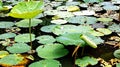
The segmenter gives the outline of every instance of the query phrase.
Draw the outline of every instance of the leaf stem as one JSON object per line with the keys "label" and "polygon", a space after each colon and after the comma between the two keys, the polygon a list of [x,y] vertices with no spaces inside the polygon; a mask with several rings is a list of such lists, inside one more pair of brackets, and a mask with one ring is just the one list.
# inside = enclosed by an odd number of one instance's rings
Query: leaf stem
{"label": "leaf stem", "polygon": [[30,40],[31,50],[32,48],[32,41],[31,30],[31,19],[29,19],[29,28]]}

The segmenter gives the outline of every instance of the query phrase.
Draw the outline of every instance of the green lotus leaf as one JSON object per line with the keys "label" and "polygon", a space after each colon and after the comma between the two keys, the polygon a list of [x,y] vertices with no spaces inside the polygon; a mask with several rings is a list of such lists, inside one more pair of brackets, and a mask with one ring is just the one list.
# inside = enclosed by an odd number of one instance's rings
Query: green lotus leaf
{"label": "green lotus leaf", "polygon": [[93,57],[85,56],[86,57],[76,59],[75,64],[79,66],[80,67],[87,67],[89,65],[95,65],[99,62],[98,61],[97,59]]}
{"label": "green lotus leaf", "polygon": [[[22,42],[22,43],[26,42],[30,42],[30,34],[28,33],[24,34],[20,34],[15,37],[15,41],[18,42]],[[33,34],[31,34],[32,40],[33,42],[35,39],[35,35]]]}
{"label": "green lotus leaf", "polygon": [[109,18],[99,18],[96,20],[103,22],[109,22],[114,20],[110,18]]}
{"label": "green lotus leaf", "polygon": [[73,2],[66,2],[66,6],[76,6],[81,4],[82,3],[75,1],[71,1]]}
{"label": "green lotus leaf", "polygon": [[102,7],[106,10],[119,10],[119,6],[107,5]]}
{"label": "green lotus leaf", "polygon": [[92,15],[96,14],[95,13],[95,11],[91,10],[83,10],[81,11],[77,11],[72,13],[77,16],[81,16],[82,14],[82,16],[87,15],[85,16],[89,15],[87,16]]}
{"label": "green lotus leaf", "polygon": [[0,59],[0,64],[3,65],[16,65],[22,61],[23,59],[24,58],[16,54],[10,54]]}
{"label": "green lotus leaf", "polygon": [[14,6],[10,12],[9,15],[10,16],[17,18],[24,18],[28,19],[32,18],[36,16],[43,11],[43,5],[44,7],[43,1],[39,2],[41,1],[31,1],[27,2],[23,1],[24,2],[21,2]]}
{"label": "green lotus leaf", "polygon": [[53,36],[47,35],[41,35],[43,36],[39,36],[35,39],[39,40],[38,43],[47,44],[55,42],[56,40]]}
{"label": "green lotus leaf", "polygon": [[43,45],[39,46],[36,50],[38,54],[39,57],[47,59],[54,59],[62,57],[68,54],[68,50],[64,48],[65,47],[61,44],[55,43],[56,44],[51,44]]}
{"label": "green lotus leaf", "polygon": [[12,22],[1,21],[0,24],[0,28],[9,28],[13,26],[15,24]]}
{"label": "green lotus leaf", "polygon": [[56,20],[52,20],[51,23],[58,24],[64,24],[68,22],[66,20],[58,19]]}
{"label": "green lotus leaf", "polygon": [[11,38],[15,37],[17,35],[14,33],[3,33],[5,34],[0,34],[0,39],[4,39]]}
{"label": "green lotus leaf", "polygon": [[118,50],[115,50],[113,54],[116,58],[120,59],[120,49],[116,49]]}
{"label": "green lotus leaf", "polygon": [[107,28],[109,29],[113,32],[120,32],[120,24],[114,24],[116,23],[113,24]]}
{"label": "green lotus leaf", "polygon": [[69,6],[61,6],[57,7],[57,10],[67,10],[67,7]]}
{"label": "green lotus leaf", "polygon": [[10,54],[6,51],[0,51],[0,58],[2,58]]}
{"label": "green lotus leaf", "polygon": [[40,60],[42,61],[38,61],[33,63],[28,66],[30,67],[60,67],[61,65],[59,61],[55,60]]}
{"label": "green lotus leaf", "polygon": [[[25,27],[25,28],[29,27],[29,19],[26,19],[22,20],[16,23],[15,25],[17,25],[19,27]],[[42,20],[38,19],[32,19],[31,23],[31,27],[36,26],[40,23],[42,23]]]}
{"label": "green lotus leaf", "polygon": [[90,3],[99,2],[103,2],[103,0],[82,0],[86,3]]}
{"label": "green lotus leaf", "polygon": [[74,15],[70,12],[64,11],[60,11],[55,15],[58,16],[60,18],[73,17]]}
{"label": "green lotus leaf", "polygon": [[94,30],[90,32],[91,35],[96,36],[104,36],[104,34],[100,32]]}
{"label": "green lotus leaf", "polygon": [[54,28],[55,27],[58,25],[49,25],[47,26],[40,27],[42,28],[40,29],[41,31],[49,33],[52,32],[52,31]]}
{"label": "green lotus leaf", "polygon": [[48,15],[54,15],[58,14],[59,11],[57,10],[48,10],[43,12],[45,13],[43,14]]}
{"label": "green lotus leaf", "polygon": [[104,28],[97,28],[96,30],[104,34],[104,35],[108,35],[112,33],[112,31],[108,29]]}
{"label": "green lotus leaf", "polygon": [[65,45],[80,45],[81,47],[85,46],[85,42],[80,38],[81,34],[79,33],[71,33],[69,34],[65,34],[56,38],[57,41],[64,44]]}
{"label": "green lotus leaf", "polygon": [[117,62],[116,67],[120,67],[120,63],[118,63]]}
{"label": "green lotus leaf", "polygon": [[11,46],[8,46],[6,49],[11,53],[22,53],[30,51],[31,47],[24,43],[16,43]]}

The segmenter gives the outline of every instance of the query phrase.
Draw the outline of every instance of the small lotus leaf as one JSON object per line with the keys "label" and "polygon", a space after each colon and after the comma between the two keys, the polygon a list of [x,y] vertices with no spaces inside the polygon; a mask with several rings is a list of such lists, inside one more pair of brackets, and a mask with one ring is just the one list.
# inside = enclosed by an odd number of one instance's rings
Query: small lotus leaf
{"label": "small lotus leaf", "polygon": [[[23,20],[22,20],[16,23],[15,25],[17,25],[19,27],[26,27],[24,28],[29,27],[29,19],[25,19]],[[36,26],[40,23],[42,22],[42,20],[36,19],[32,19],[31,23],[31,27]]]}
{"label": "small lotus leaf", "polygon": [[43,36],[39,36],[35,39],[39,40],[38,43],[47,44],[55,42],[56,40],[53,36],[47,35],[41,35]]}
{"label": "small lotus leaf", "polygon": [[118,50],[115,50],[113,54],[116,58],[120,59],[120,49],[116,49]]}
{"label": "small lotus leaf", "polygon": [[102,7],[106,10],[119,10],[119,6],[107,5],[109,6],[104,6]]}
{"label": "small lotus leaf", "polygon": [[57,10],[47,10],[49,11],[44,11],[44,14],[47,15],[54,15],[58,14],[59,11]]}
{"label": "small lotus leaf", "polygon": [[91,10],[85,10],[81,11],[77,11],[72,13],[77,16],[80,15],[94,15],[95,13],[95,11]]}
{"label": "small lotus leaf", "polygon": [[22,61],[23,59],[23,57],[16,54],[10,54],[0,59],[0,65],[16,65]]}
{"label": "small lotus leaf", "polygon": [[65,47],[61,44],[55,43],[56,44],[51,44],[43,45],[39,46],[36,50],[38,54],[39,57],[47,59],[53,59],[62,57],[68,54],[68,50],[64,48]]}
{"label": "small lotus leaf", "polygon": [[31,47],[24,43],[16,43],[11,46],[8,46],[6,49],[11,53],[22,53],[30,51]]}
{"label": "small lotus leaf", "polygon": [[120,32],[120,24],[114,24],[116,23],[113,24],[107,28],[109,29],[113,32]]}
{"label": "small lotus leaf", "polygon": [[75,64],[79,66],[80,67],[87,67],[89,65],[96,65],[98,62],[99,61],[95,58],[87,56],[84,56],[86,57],[76,59]]}
{"label": "small lotus leaf", "polygon": [[66,1],[66,6],[75,6],[80,5],[80,2],[74,1],[70,2],[69,0],[67,3]]}
{"label": "small lotus leaf", "polygon": [[113,20],[114,19],[108,18],[99,18],[96,20],[103,22],[109,22]]}
{"label": "small lotus leaf", "polygon": [[67,9],[67,11],[71,12],[78,11],[81,9],[77,6],[68,6]]}
{"label": "small lotus leaf", "polygon": [[9,28],[13,26],[15,24],[13,22],[9,22],[4,21],[0,22],[0,28]]}
{"label": "small lotus leaf", "polygon": [[27,2],[23,1],[24,2],[21,2],[14,6],[10,12],[9,15],[10,16],[17,18],[24,18],[29,19],[34,17],[43,11],[43,5],[44,7],[43,1],[39,2],[41,1],[31,1]]}
{"label": "small lotus leaf", "polygon": [[55,15],[59,17],[59,18],[63,18],[70,17],[74,16],[73,13],[65,11],[60,11]]}
{"label": "small lotus leaf", "polygon": [[67,7],[69,6],[61,6],[57,7],[57,10],[67,10]]}
{"label": "small lotus leaf", "polygon": [[80,47],[85,46],[85,42],[80,38],[81,34],[79,33],[73,33],[69,34],[65,34],[56,38],[57,41],[64,44],[65,45],[79,45],[82,46]]}
{"label": "small lotus leaf", "polygon": [[[27,34],[20,34],[15,37],[15,41],[18,42],[22,42],[22,43],[26,42],[30,42],[30,34],[26,33]],[[35,39],[35,35],[33,34],[31,34],[32,40],[33,42]]]}
{"label": "small lotus leaf", "polygon": [[35,62],[29,65],[29,67],[60,67],[61,65],[59,61],[55,60],[40,60],[42,61]]}
{"label": "small lotus leaf", "polygon": [[117,62],[116,67],[120,67],[120,63],[118,63]]}
{"label": "small lotus leaf", "polygon": [[2,58],[10,54],[6,51],[0,51],[0,58]]}
{"label": "small lotus leaf", "polygon": [[104,35],[108,35],[112,33],[112,31],[108,29],[104,28],[97,28],[96,30],[104,34]]}
{"label": "small lotus leaf", "polygon": [[56,28],[56,25],[50,25],[46,26],[41,27],[41,29],[40,30],[44,32],[48,32],[47,33],[52,32],[53,28],[54,29],[55,26]]}
{"label": "small lotus leaf", "polygon": [[90,32],[91,35],[96,36],[104,36],[104,34],[100,32],[94,30]]}
{"label": "small lotus leaf", "polygon": [[99,2],[103,2],[103,0],[82,0],[86,3],[90,3]]}
{"label": "small lotus leaf", "polygon": [[64,24],[68,22],[66,20],[58,19],[56,20],[52,20],[51,23],[58,24]]}
{"label": "small lotus leaf", "polygon": [[15,37],[17,35],[14,33],[5,33],[0,35],[0,39],[4,39],[11,38]]}

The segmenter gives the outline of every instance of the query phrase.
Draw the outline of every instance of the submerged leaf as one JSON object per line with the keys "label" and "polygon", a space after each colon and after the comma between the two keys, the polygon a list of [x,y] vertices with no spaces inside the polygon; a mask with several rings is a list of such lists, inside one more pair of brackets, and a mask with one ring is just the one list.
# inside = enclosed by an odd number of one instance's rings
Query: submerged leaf
{"label": "submerged leaf", "polygon": [[36,50],[38,54],[39,57],[47,59],[53,59],[62,57],[68,54],[68,50],[64,48],[65,47],[61,44],[55,43],[56,44],[51,44],[43,45],[39,46]]}
{"label": "submerged leaf", "polygon": [[29,67],[60,67],[61,65],[59,61],[55,60],[40,60],[42,61],[35,62],[29,65]]}

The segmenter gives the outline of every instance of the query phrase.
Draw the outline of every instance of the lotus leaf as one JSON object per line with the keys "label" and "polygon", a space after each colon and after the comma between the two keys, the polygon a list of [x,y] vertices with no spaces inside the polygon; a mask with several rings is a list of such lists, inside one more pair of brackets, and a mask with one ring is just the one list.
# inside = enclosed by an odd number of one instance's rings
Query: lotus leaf
{"label": "lotus leaf", "polygon": [[9,28],[13,26],[15,24],[13,22],[9,22],[4,21],[0,22],[0,28]]}
{"label": "lotus leaf", "polygon": [[81,47],[85,46],[85,42],[80,38],[81,34],[79,33],[72,33],[70,34],[65,34],[56,38],[57,41],[64,44],[65,45],[80,45]]}
{"label": "lotus leaf", "polygon": [[16,54],[10,54],[0,59],[0,65],[9,65],[7,66],[12,65],[17,65],[19,63],[23,60],[23,57]]}
{"label": "lotus leaf", "polygon": [[63,18],[75,16],[70,12],[64,11],[60,11],[55,15],[59,17],[59,18]]}
{"label": "lotus leaf", "polygon": [[109,18],[99,18],[96,20],[104,22],[109,22],[114,20],[110,18]]}
{"label": "lotus leaf", "polygon": [[56,44],[51,44],[43,45],[39,46],[36,50],[38,54],[39,57],[47,59],[53,59],[62,57],[68,54],[68,50],[64,48],[65,47],[61,44],[55,43]]}
{"label": "lotus leaf", "polygon": [[120,59],[120,49],[116,49],[118,50],[115,50],[113,54],[116,58]]}
{"label": "lotus leaf", "polygon": [[44,32],[48,32],[46,33],[52,32],[52,31],[54,28],[55,27],[58,25],[50,25],[46,26],[41,27],[41,29],[40,30]]}
{"label": "lotus leaf", "polygon": [[67,10],[67,7],[69,6],[61,6],[57,7],[57,10]]}
{"label": "lotus leaf", "polygon": [[[27,19],[23,19],[25,20],[22,20],[16,23],[15,25],[17,25],[19,27],[26,27],[24,28],[29,27],[29,20]],[[42,20],[36,19],[32,19],[31,23],[31,27],[36,26],[40,23],[42,22]]]}
{"label": "lotus leaf", "polygon": [[[22,43],[26,42],[30,42],[30,39],[29,35],[31,35],[27,33],[25,34],[20,34],[15,37],[15,41],[18,42],[22,42]],[[33,42],[35,39],[35,35],[33,34],[31,34],[32,40]]]}
{"label": "lotus leaf", "polygon": [[71,2],[67,1],[69,2],[66,2],[66,6],[73,6],[80,5],[80,2],[73,1]]}
{"label": "lotus leaf", "polygon": [[38,43],[47,44],[55,42],[56,40],[53,36],[47,35],[41,35],[43,36],[39,36],[35,39],[39,40]]}
{"label": "lotus leaf", "polygon": [[119,10],[119,6],[107,5],[109,6],[104,6],[102,7],[106,10]]}
{"label": "lotus leaf", "polygon": [[111,2],[102,2],[98,4],[105,6],[108,6],[111,5],[109,6],[113,5]]}
{"label": "lotus leaf", "polygon": [[80,67],[87,67],[89,65],[96,65],[98,62],[99,61],[95,58],[87,56],[85,56],[85,57],[77,59],[76,58],[75,64],[79,66]]}
{"label": "lotus leaf", "polygon": [[40,60],[42,61],[35,62],[29,65],[29,67],[60,67],[61,65],[59,61],[55,60]]}
{"label": "lotus leaf", "polygon": [[112,33],[112,31],[108,29],[104,28],[97,28],[96,30],[104,34],[104,35],[108,35]]}
{"label": "lotus leaf", "polygon": [[34,17],[43,11],[43,7],[44,5],[42,1],[41,2],[39,1],[31,1],[27,2],[23,1],[25,2],[21,2],[14,6],[10,12],[9,15],[10,16],[17,18],[24,18],[29,19]]}
{"label": "lotus leaf", "polygon": [[80,15],[94,15],[95,13],[95,11],[91,10],[85,10],[81,11],[77,11],[72,13],[77,16]]}
{"label": "lotus leaf", "polygon": [[0,58],[2,58],[10,54],[6,51],[0,51]]}
{"label": "lotus leaf", "polygon": [[113,24],[107,28],[109,29],[113,32],[120,32],[120,24],[114,24],[116,23]]}
{"label": "lotus leaf", "polygon": [[0,35],[0,39],[4,39],[11,38],[15,37],[17,35],[14,33],[5,33]]}
{"label": "lotus leaf", "polygon": [[47,15],[54,15],[58,14],[59,11],[57,10],[47,10],[49,11],[44,11],[44,14]]}
{"label": "lotus leaf", "polygon": [[66,20],[58,19],[56,20],[52,20],[51,23],[58,24],[64,24],[68,22]]}
{"label": "lotus leaf", "polygon": [[118,63],[117,62],[116,67],[120,67],[120,63]]}
{"label": "lotus leaf", "polygon": [[61,6],[61,4],[64,2],[58,2],[52,1],[51,4],[52,7],[56,7]]}
{"label": "lotus leaf", "polygon": [[99,2],[103,2],[103,0],[82,0],[86,3],[90,3]]}
{"label": "lotus leaf", "polygon": [[80,7],[87,8],[88,6],[88,4],[86,3],[82,3],[81,2]]}
{"label": "lotus leaf", "polygon": [[100,32],[94,30],[90,32],[91,35],[96,36],[104,36],[104,34]]}
{"label": "lotus leaf", "polygon": [[71,12],[78,11],[81,9],[77,6],[68,6],[67,9],[67,11]]}
{"label": "lotus leaf", "polygon": [[30,51],[31,47],[24,43],[16,43],[11,46],[8,46],[6,49],[11,53],[24,53]]}

